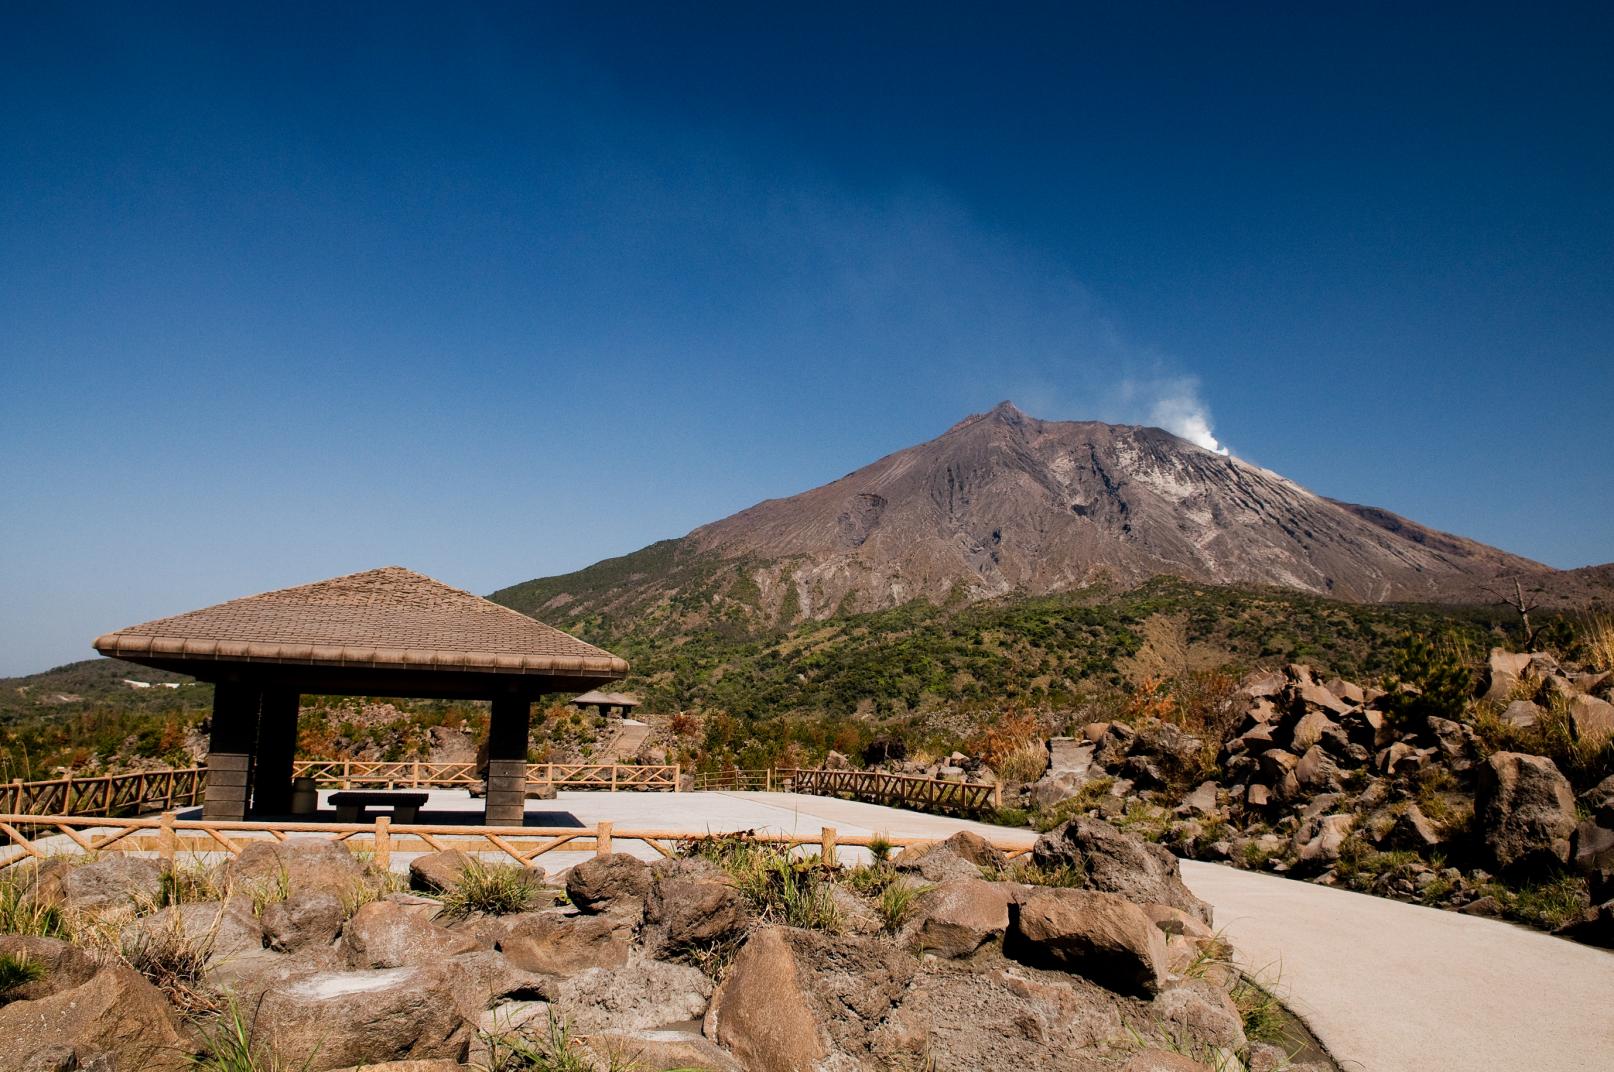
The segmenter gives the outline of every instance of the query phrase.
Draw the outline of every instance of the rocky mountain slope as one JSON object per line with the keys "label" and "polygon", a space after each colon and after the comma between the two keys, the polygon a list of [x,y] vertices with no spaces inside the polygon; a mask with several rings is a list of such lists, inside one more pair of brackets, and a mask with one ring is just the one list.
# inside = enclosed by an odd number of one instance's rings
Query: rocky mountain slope
{"label": "rocky mountain slope", "polygon": [[934,440],[897,452],[832,483],[788,498],[766,501],[686,535],[566,576],[531,581],[496,592],[492,598],[557,624],[635,620],[664,633],[709,623],[784,625],[850,611],[877,610],[921,598],[945,606],[1016,593],[1035,595],[1101,586],[1127,588],[1162,574],[1206,583],[1275,586],[1361,602],[1492,602],[1516,578],[1556,599],[1611,587],[1608,573],[1560,571],[1464,538],[1438,532],[1384,510],[1326,499],[1268,470],[1196,446],[1157,428],[1036,420],[1006,402],[987,413],[968,417]]}

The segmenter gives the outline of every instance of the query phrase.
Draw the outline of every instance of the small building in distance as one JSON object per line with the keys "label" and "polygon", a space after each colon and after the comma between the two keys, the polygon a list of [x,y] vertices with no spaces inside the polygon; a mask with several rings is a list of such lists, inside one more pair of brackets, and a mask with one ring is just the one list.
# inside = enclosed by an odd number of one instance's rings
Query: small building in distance
{"label": "small building in distance", "polygon": [[625,718],[631,714],[633,709],[640,705],[640,700],[632,694],[603,691],[596,689],[578,696],[569,701],[571,705],[580,709],[595,708],[602,717],[612,717]]}

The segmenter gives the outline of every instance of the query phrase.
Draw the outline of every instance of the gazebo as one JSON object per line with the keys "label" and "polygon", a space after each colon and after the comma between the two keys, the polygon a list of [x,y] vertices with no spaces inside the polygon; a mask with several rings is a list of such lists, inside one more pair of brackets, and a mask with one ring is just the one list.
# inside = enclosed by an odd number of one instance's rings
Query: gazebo
{"label": "gazebo", "polygon": [[569,701],[570,705],[583,709],[594,706],[602,718],[614,713],[619,717],[626,718],[641,701],[632,694],[603,691],[595,689],[578,696]]}
{"label": "gazebo", "polygon": [[235,600],[105,634],[93,643],[101,654],[196,677],[215,685],[203,817],[223,820],[289,813],[300,696],[304,693],[491,700],[485,818],[490,825],[520,825],[524,812],[530,704],[545,694],[593,688],[622,678],[629,668],[626,661],[506,607],[401,567],[387,567]]}

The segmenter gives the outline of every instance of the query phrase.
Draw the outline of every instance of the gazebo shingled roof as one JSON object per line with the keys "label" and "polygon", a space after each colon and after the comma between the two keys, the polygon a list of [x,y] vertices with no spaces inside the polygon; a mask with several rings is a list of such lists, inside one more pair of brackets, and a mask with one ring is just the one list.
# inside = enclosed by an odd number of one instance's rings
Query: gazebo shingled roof
{"label": "gazebo shingled roof", "polygon": [[627,661],[503,606],[406,569],[387,567],[234,600],[105,634],[93,643],[101,654],[192,675],[215,684],[204,816],[240,820],[248,811],[276,815],[289,809],[300,695],[305,693],[481,699],[490,701],[485,813],[491,823],[520,824],[524,811],[530,704],[541,695],[595,688],[624,676]]}
{"label": "gazebo shingled roof", "polygon": [[387,567],[233,600],[214,606],[125,628],[98,638],[93,645],[103,655],[138,661],[273,663],[337,667],[403,668],[616,677],[627,672],[627,661],[515,611],[407,569]]}
{"label": "gazebo shingled roof", "polygon": [[635,696],[630,694],[611,692],[595,689],[573,698],[569,703],[579,706],[587,706],[598,705],[627,707],[638,706],[641,701]]}

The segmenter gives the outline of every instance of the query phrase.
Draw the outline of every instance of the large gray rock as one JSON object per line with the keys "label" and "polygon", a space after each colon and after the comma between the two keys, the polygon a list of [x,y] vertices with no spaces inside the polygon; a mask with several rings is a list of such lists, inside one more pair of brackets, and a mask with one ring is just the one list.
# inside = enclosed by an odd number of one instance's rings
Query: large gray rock
{"label": "large gray rock", "polygon": [[1510,702],[1501,714],[1501,718],[1509,725],[1520,728],[1528,728],[1537,724],[1543,716],[1544,712],[1534,703],[1528,700],[1521,699]]}
{"label": "large gray rock", "polygon": [[260,923],[247,906],[238,901],[204,902],[170,906],[150,915],[139,918],[123,928],[119,937],[125,953],[131,955],[148,948],[165,949],[179,948],[205,955],[207,971],[241,958],[259,955],[263,951],[264,933]]}
{"label": "large gray rock", "polygon": [[64,1069],[105,1069],[109,1072],[165,1072],[190,1067],[189,1055],[196,1051],[181,1035],[173,1012],[161,993],[137,972],[120,963],[103,967],[83,983],[36,1000],[15,1001],[0,1009],[0,1069],[23,1069],[40,1054],[54,1054]]}
{"label": "large gray rock", "polygon": [[1244,1050],[1248,1044],[1239,1012],[1226,991],[1203,980],[1186,979],[1160,993],[1151,1004],[1150,1013],[1158,1019],[1170,1036],[1233,1053]]}
{"label": "large gray rock", "polygon": [[1568,862],[1571,837],[1577,821],[1571,786],[1549,758],[1520,753],[1497,752],[1477,768],[1476,821],[1483,840],[1498,868],[1505,870]]}
{"label": "large gray rock", "polygon": [[255,1034],[271,1046],[284,1066],[314,1072],[400,1060],[463,1059],[475,1027],[465,1018],[456,989],[463,977],[443,967],[412,966],[380,969],[319,973],[266,991],[256,1009]]}
{"label": "large gray rock", "polygon": [[267,905],[262,916],[262,923],[269,947],[282,952],[292,952],[308,946],[329,945],[337,939],[347,918],[346,907],[341,897],[328,889],[303,887],[292,891],[286,899]]}
{"label": "large gray rock", "polygon": [[892,866],[900,872],[917,874],[928,882],[937,883],[956,878],[980,878],[984,867],[992,871],[1007,866],[1007,857],[979,835],[966,831],[960,831],[939,844],[925,843],[910,846],[892,860]]}
{"label": "large gray rock", "polygon": [[360,908],[347,923],[342,934],[343,953],[351,967],[362,969],[378,969],[437,964],[450,957],[478,949],[478,942],[470,934],[449,931],[394,901],[383,900],[369,903]]}
{"label": "large gray rock", "polygon": [[426,853],[412,859],[409,866],[411,885],[414,889],[430,892],[436,892],[450,889],[459,883],[465,871],[477,861],[471,855],[459,850],[448,850],[440,852]]}
{"label": "large gray rock", "polygon": [[1577,740],[1593,747],[1600,746],[1614,736],[1614,704],[1590,695],[1577,694],[1568,702],[1568,711],[1572,730]]}
{"label": "large gray rock", "polygon": [[693,967],[634,956],[624,965],[614,969],[592,968],[555,983],[554,1007],[578,1033],[591,1035],[603,1031],[640,1031],[703,1018],[714,989],[709,977]]}
{"label": "large gray rock", "polygon": [[232,885],[239,888],[277,891],[281,889],[322,888],[341,894],[365,879],[363,869],[345,843],[322,837],[294,837],[282,842],[252,839],[224,868],[225,879]]}
{"label": "large gray rock", "polygon": [[60,939],[18,935],[0,935],[0,955],[22,959],[39,966],[44,972],[40,978],[23,984],[9,991],[6,996],[9,1001],[38,1000],[84,984],[100,970],[101,964],[80,948]]}
{"label": "large gray rock", "polygon": [[928,952],[947,957],[967,957],[987,943],[1002,937],[1008,926],[1013,890],[1008,885],[974,878],[959,878],[943,882],[919,897],[903,933],[904,942],[919,952]]}
{"label": "large gray rock", "polygon": [[713,1001],[706,1034],[728,1049],[749,1072],[809,1072],[829,1053],[800,968],[791,949],[790,932],[781,928],[766,928],[753,933],[736,958]]}
{"label": "large gray rock", "polygon": [[[650,1029],[638,1031],[606,1032],[591,1037],[586,1046],[604,1063],[601,1067],[619,1067],[623,1061],[638,1072],[687,1072],[698,1068],[702,1072],[744,1072],[731,1056],[699,1034],[691,1031],[674,1029]],[[614,1066],[609,1063],[614,1059],[618,1064]]]}
{"label": "large gray rock", "polygon": [[1298,826],[1292,840],[1292,846],[1299,861],[1306,864],[1320,865],[1330,863],[1338,859],[1340,850],[1354,823],[1354,817],[1347,813],[1308,818]]}
{"label": "large gray rock", "polygon": [[89,863],[76,864],[71,861],[52,861],[40,869],[34,889],[34,896],[43,902],[58,904],[69,911],[98,915],[114,911],[130,913],[159,903],[162,889],[162,868],[156,860],[122,855],[111,855]]}
{"label": "large gray rock", "polygon": [[1119,895],[1140,904],[1161,904],[1182,909],[1209,923],[1213,919],[1210,906],[1193,895],[1182,882],[1178,862],[1168,850],[1121,831],[1104,821],[1080,816],[1038,837],[1031,854],[1035,864],[1048,870],[1068,869],[1080,878],[1085,888]]}
{"label": "large gray rock", "polygon": [[573,867],[567,875],[566,888],[569,900],[582,911],[594,913],[604,912],[614,907],[625,908],[629,902],[640,904],[648,892],[651,878],[648,865],[635,857],[622,853],[610,853],[596,856]]}
{"label": "large gray rock", "polygon": [[1050,771],[1028,787],[1028,799],[1031,804],[1040,809],[1050,809],[1059,803],[1076,795],[1087,785],[1091,778],[1088,772],[1068,771]]}
{"label": "large gray rock", "polygon": [[548,1000],[553,994],[553,979],[520,968],[498,951],[484,949],[455,956],[444,962],[446,968],[460,976],[455,988],[463,1009],[468,1011],[489,1009],[502,1002],[515,1001]]}
{"label": "large gray rock", "polygon": [[556,911],[523,914],[509,919],[504,938],[500,940],[499,949],[512,964],[525,971],[562,977],[597,968],[615,969],[627,963],[631,944],[619,934],[616,923],[608,916],[574,915]]}
{"label": "large gray rock", "polygon": [[1493,702],[1505,702],[1519,687],[1531,665],[1530,653],[1511,653],[1499,648],[1491,651],[1488,660],[1488,683],[1484,698]]}
{"label": "large gray rock", "polygon": [[745,900],[725,874],[710,866],[694,866],[698,861],[663,861],[652,868],[652,880],[645,905],[646,944],[664,954],[678,951],[708,948],[741,934],[750,920],[750,912]]}
{"label": "large gray rock", "polygon": [[1152,995],[1162,990],[1166,975],[1166,938],[1140,906],[1114,894],[1064,888],[1035,890],[1023,898],[1016,907],[1005,947],[1006,954],[1027,964],[1071,971],[1120,993]]}

